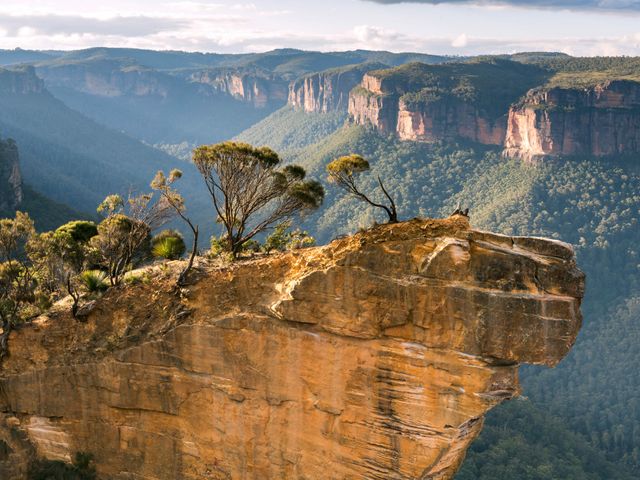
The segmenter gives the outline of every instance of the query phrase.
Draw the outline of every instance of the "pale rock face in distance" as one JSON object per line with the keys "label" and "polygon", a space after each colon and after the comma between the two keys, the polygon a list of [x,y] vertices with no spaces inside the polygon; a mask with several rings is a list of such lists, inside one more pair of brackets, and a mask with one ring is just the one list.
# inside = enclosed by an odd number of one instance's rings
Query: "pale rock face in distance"
{"label": "pale rock face in distance", "polygon": [[489,409],[518,394],[518,364],[529,363],[554,366],[568,353],[580,328],[584,278],[568,245],[544,239],[501,236],[472,230],[464,217],[412,222],[378,227],[321,247],[265,257],[224,268],[203,267],[198,280],[181,295],[173,289],[170,277],[112,290],[97,304],[84,324],[73,321],[65,308],[12,333],[9,356],[1,370],[0,478],[22,479],[30,458],[69,459],[78,451],[93,453],[101,479],[452,479]]}

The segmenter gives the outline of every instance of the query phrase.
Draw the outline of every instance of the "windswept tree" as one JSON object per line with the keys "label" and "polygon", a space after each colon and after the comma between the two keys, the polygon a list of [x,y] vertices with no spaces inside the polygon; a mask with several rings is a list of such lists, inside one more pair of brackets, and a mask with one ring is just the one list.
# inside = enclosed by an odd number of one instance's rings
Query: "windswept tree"
{"label": "windswept tree", "polygon": [[276,152],[267,147],[257,148],[245,143],[225,142],[220,144],[201,146],[194,150],[193,161],[202,175],[212,198],[218,221],[223,225],[225,230],[224,239],[228,250],[235,258],[246,243],[262,232],[296,216],[316,209],[321,205],[324,198],[324,189],[318,181],[305,180],[306,172],[302,167],[295,165],[280,167],[281,160]]}
{"label": "windswept tree", "polygon": [[112,286],[118,285],[129,268],[150,256],[151,233],[169,220],[174,213],[173,209],[163,197],[154,202],[152,194],[142,194],[135,196],[129,196],[126,203],[120,195],[110,195],[101,203],[97,210],[106,217],[97,227],[98,234],[92,238],[90,242],[96,256],[97,263],[107,271]]}
{"label": "windswept tree", "polygon": [[199,226],[194,224],[185,213],[186,209],[183,197],[177,192],[173,186],[176,181],[182,177],[182,171],[175,169],[169,173],[168,178],[162,171],[158,171],[151,184],[152,188],[160,193],[162,198],[187,225],[193,233],[193,242],[191,252],[188,263],[181,273],[178,279],[178,285],[183,284],[194,263],[198,248]]}
{"label": "windswept tree", "polygon": [[353,154],[345,156],[339,157],[328,164],[327,169],[330,181],[350,194],[374,207],[384,210],[388,217],[388,223],[398,223],[398,217],[395,202],[385,188],[379,176],[378,177],[378,183],[384,195],[387,199],[389,203],[387,205],[373,201],[359,189],[356,183],[355,177],[359,174],[370,170],[369,162],[361,156],[356,154]]}

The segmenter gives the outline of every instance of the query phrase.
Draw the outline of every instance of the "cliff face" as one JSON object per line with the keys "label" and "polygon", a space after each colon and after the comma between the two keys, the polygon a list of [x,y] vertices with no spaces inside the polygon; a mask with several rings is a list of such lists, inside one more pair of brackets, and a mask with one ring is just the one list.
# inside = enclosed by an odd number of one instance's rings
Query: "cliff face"
{"label": "cliff face", "polygon": [[288,82],[284,79],[273,76],[268,77],[244,73],[232,72],[201,71],[191,75],[191,81],[212,86],[216,91],[224,93],[244,102],[252,103],[255,108],[264,108],[271,104],[283,104],[287,101],[288,89]]}
{"label": "cliff face", "polygon": [[351,67],[326,71],[305,76],[290,84],[288,103],[292,107],[309,112],[326,113],[331,111],[348,110],[350,91],[361,82],[366,71],[383,68],[383,64],[370,63]]}
{"label": "cliff face", "polygon": [[547,90],[530,92],[521,104],[512,108],[509,114],[508,130],[505,142],[505,155],[527,159],[563,155],[592,155],[599,156],[640,153],[640,83],[631,81],[611,81],[586,89],[577,89],[555,88]]}
{"label": "cliff face", "polygon": [[383,226],[318,248],[242,262],[227,268],[202,267],[199,280],[180,295],[171,292],[173,279],[163,278],[159,269],[153,281],[108,292],[83,324],[73,321],[62,308],[11,334],[10,353],[1,370],[0,477],[21,479],[30,458],[68,459],[78,450],[94,454],[101,479],[301,478],[350,479],[451,479],[462,460],[466,449],[479,432],[487,410],[518,393],[518,363],[556,365],[571,348],[581,324],[580,306],[584,276],[576,268],[572,248],[559,242],[532,238],[512,238],[471,230],[464,218]]}
{"label": "cliff face", "polygon": [[400,99],[396,132],[400,140],[407,140],[431,142],[461,138],[488,145],[501,145],[505,137],[507,121],[506,115],[496,120],[491,119],[481,113],[475,106],[452,97],[447,97],[423,106],[412,107]]}
{"label": "cliff face", "polygon": [[23,95],[43,93],[44,89],[44,82],[37,76],[34,67],[23,67],[9,70],[0,68],[0,93],[6,94]]}
{"label": "cliff face", "polygon": [[22,201],[23,196],[22,185],[22,179],[20,170],[18,149],[16,143],[12,140],[8,140],[4,141],[0,139],[0,211],[6,213],[15,211]]}
{"label": "cliff face", "polygon": [[502,145],[505,137],[507,122],[506,114],[496,118],[483,112],[472,102],[467,102],[453,95],[442,95],[437,99],[427,102],[413,102],[407,100],[397,93],[381,79],[371,75],[366,75],[358,88],[352,89],[349,100],[349,114],[356,124],[371,125],[383,134],[395,134],[402,140],[433,142],[446,140],[465,139],[484,144],[495,145]]}
{"label": "cliff face", "polygon": [[44,78],[48,85],[55,87],[71,88],[80,92],[92,95],[106,97],[118,97],[126,95],[137,96],[150,96],[167,97],[171,87],[171,78],[152,70],[134,66],[128,67],[116,61],[101,60],[96,62],[76,63],[69,63],[56,66],[42,66],[38,68],[38,74]]}

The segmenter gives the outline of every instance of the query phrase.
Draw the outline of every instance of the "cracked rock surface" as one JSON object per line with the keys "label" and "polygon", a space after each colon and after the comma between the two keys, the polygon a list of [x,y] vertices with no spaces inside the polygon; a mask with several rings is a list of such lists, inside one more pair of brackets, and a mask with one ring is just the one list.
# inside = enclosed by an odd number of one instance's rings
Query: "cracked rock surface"
{"label": "cracked rock surface", "polygon": [[580,328],[584,275],[577,269],[571,246],[552,240],[502,236],[472,230],[464,217],[381,226],[321,247],[243,261],[227,267],[202,267],[196,282],[178,295],[172,287],[173,278],[155,277],[149,282],[113,289],[97,302],[83,323],[75,322],[63,307],[12,333],[9,357],[0,370],[0,479],[23,479],[29,460],[36,457],[68,460],[78,451],[93,453],[101,479],[452,479],[471,441],[479,434],[486,411],[519,392],[517,373],[520,362],[554,366],[568,353]]}

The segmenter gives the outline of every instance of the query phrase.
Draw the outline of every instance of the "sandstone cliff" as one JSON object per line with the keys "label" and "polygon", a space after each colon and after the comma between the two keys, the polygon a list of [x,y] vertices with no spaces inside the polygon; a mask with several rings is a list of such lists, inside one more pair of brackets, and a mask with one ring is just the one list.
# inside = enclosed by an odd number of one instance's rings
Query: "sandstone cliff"
{"label": "sandstone cliff", "polygon": [[513,107],[509,113],[508,130],[505,142],[505,155],[523,158],[529,160],[543,157],[565,155],[578,155],[601,156],[625,154],[635,154],[640,152],[640,82],[618,80],[603,83],[590,88],[579,89],[555,88],[532,91],[519,105]]}
{"label": "sandstone cliff", "polygon": [[170,91],[174,81],[169,75],[161,74],[153,70],[118,60],[98,59],[83,62],[56,64],[45,64],[38,66],[37,72],[46,82],[48,86],[53,87],[69,88],[86,94],[104,97],[118,97],[128,95],[140,97],[147,96],[167,97]]}
{"label": "sandstone cliff", "polygon": [[18,208],[21,203],[23,198],[22,179],[20,170],[18,149],[16,143],[10,139],[4,141],[0,138],[0,211],[4,214],[11,214]]}
{"label": "sandstone cliff", "polygon": [[289,91],[288,104],[293,107],[309,112],[325,113],[340,110],[347,111],[350,91],[362,81],[364,75],[367,71],[384,68],[384,64],[374,63],[367,63],[358,65],[338,68],[305,76],[291,83]]}
{"label": "sandstone cliff", "polygon": [[190,77],[191,81],[212,86],[215,91],[224,93],[244,102],[251,103],[256,108],[264,108],[271,104],[285,104],[288,96],[288,83],[285,79],[269,74],[255,74],[231,71],[205,71],[194,72]]}
{"label": "sandstone cliff", "polygon": [[519,99],[527,90],[542,78],[543,73],[536,67],[519,64],[515,62],[494,59],[469,63],[437,65],[409,64],[393,69],[373,71],[365,75],[360,85],[352,90],[349,101],[349,114],[356,124],[367,124],[386,134],[395,134],[402,140],[430,142],[458,140],[462,139],[489,145],[502,145],[506,134],[508,106]]}
{"label": "sandstone cliff", "polygon": [[0,68],[0,94],[14,95],[18,94],[23,95],[42,93],[44,90],[44,82],[37,76],[34,67],[21,67],[14,69],[4,69]]}
{"label": "sandstone cliff", "polygon": [[371,125],[383,134],[395,134],[402,140],[432,142],[465,139],[484,144],[495,145],[502,145],[505,137],[508,116],[502,115],[495,118],[485,114],[471,102],[466,102],[452,95],[439,95],[437,99],[427,102],[412,102],[399,95],[380,92],[379,83],[371,78],[365,78],[360,87],[352,90],[349,100],[349,114],[356,124]]}
{"label": "sandstone cliff", "polygon": [[467,448],[480,431],[486,411],[518,393],[518,363],[556,365],[570,349],[580,328],[583,275],[576,267],[572,248],[559,242],[541,239],[502,236],[471,230],[465,218],[438,221],[416,221],[387,225],[320,247],[238,263],[228,268],[201,265],[197,282],[177,295],[166,270],[156,268],[154,280],[107,292],[84,323],[74,322],[60,304],[50,315],[11,333],[9,358],[3,364],[0,380],[0,478],[22,479],[29,458],[67,459],[78,450],[94,454],[101,479],[268,479],[451,479]]}

